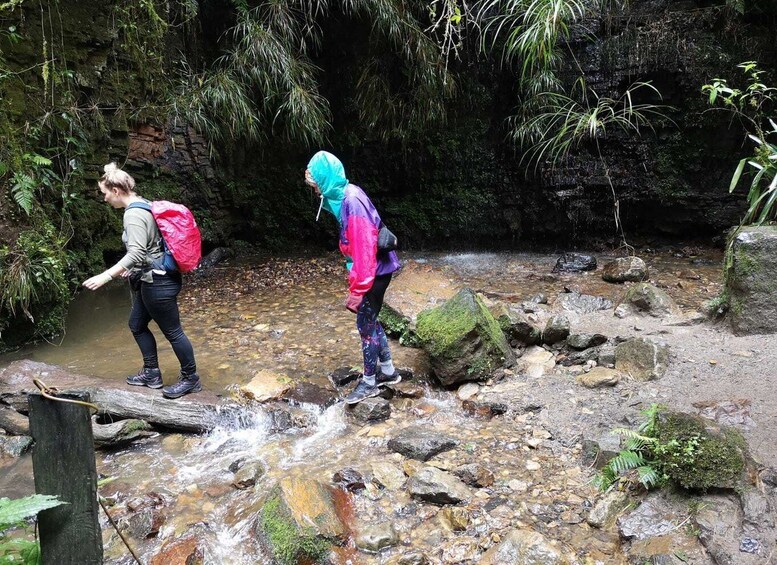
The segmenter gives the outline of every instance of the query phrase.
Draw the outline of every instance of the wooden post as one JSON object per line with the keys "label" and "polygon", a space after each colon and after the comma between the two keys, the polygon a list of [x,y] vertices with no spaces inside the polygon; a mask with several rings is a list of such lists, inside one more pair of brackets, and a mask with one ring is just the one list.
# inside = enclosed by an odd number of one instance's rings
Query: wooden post
{"label": "wooden post", "polygon": [[[52,564],[72,564],[97,565],[103,562],[102,538],[98,518],[97,479],[92,430],[89,409],[81,405],[54,401],[37,394],[30,394],[28,398],[30,431],[34,441],[32,458],[36,494],[56,495],[60,500],[70,503],[40,512],[38,519],[42,564],[47,565]],[[87,393],[61,394],[62,398],[89,401]]]}

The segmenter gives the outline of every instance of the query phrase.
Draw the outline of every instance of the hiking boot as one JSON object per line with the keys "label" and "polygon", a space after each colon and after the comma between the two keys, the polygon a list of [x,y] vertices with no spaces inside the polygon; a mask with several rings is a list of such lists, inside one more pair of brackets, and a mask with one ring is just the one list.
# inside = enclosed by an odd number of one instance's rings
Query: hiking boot
{"label": "hiking boot", "polygon": [[393,385],[401,382],[402,378],[398,371],[396,369],[392,375],[386,375],[379,369],[376,375],[376,382],[377,386],[384,386]]}
{"label": "hiking boot", "polygon": [[153,389],[158,389],[163,387],[163,381],[161,375],[161,370],[158,368],[146,368],[144,367],[135,375],[128,376],[126,380],[127,384],[135,386],[146,386]]}
{"label": "hiking boot", "polygon": [[347,404],[355,404],[367,398],[378,396],[380,393],[380,388],[376,385],[367,384],[362,378],[352,392],[346,397],[345,402]]}
{"label": "hiking boot", "polygon": [[181,374],[177,383],[173,385],[165,387],[163,390],[163,397],[170,399],[174,399],[179,398],[187,394],[192,393],[200,392],[202,388],[199,376],[196,373],[192,375]]}

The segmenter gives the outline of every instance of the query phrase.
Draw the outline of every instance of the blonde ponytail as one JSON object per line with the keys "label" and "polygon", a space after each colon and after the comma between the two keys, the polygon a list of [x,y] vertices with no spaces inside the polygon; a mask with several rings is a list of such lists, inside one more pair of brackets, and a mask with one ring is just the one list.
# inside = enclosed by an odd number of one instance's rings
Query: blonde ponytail
{"label": "blonde ponytail", "polygon": [[104,166],[104,173],[98,182],[99,186],[103,187],[108,190],[115,188],[126,194],[133,193],[135,188],[135,181],[133,177],[118,167],[114,161]]}

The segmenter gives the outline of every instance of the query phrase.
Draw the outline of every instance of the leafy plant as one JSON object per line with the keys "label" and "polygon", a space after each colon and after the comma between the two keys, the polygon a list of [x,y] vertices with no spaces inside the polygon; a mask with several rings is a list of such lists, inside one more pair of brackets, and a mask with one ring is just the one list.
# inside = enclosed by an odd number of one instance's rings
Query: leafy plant
{"label": "leafy plant", "polygon": [[753,154],[740,160],[730,181],[729,192],[734,191],[746,173],[750,180],[747,197],[748,208],[742,220],[741,225],[753,224],[758,225],[777,219],[777,144],[768,141],[777,137],[777,123],[765,115],[777,98],[777,88],[767,86],[763,80],[763,73],[752,60],[738,65],[739,69],[746,75],[746,85],[741,89],[729,84],[727,80],[719,78],[713,79],[712,83],[702,86],[702,92],[708,95],[709,105],[720,104],[743,122],[748,130],[747,138],[756,144]]}
{"label": "leafy plant", "polygon": [[656,436],[657,432],[656,423],[661,406],[654,404],[642,412],[646,420],[640,425],[637,432],[622,428],[616,428],[611,432],[627,438],[623,449],[605,465],[593,481],[594,485],[604,491],[622,477],[632,471],[636,474],[636,482],[648,489],[663,485],[668,478],[661,470],[660,462],[657,457],[663,449]]}
{"label": "leafy plant", "polygon": [[40,561],[40,551],[37,541],[21,538],[8,539],[7,531],[13,528],[24,526],[27,519],[37,516],[40,511],[56,507],[66,503],[59,500],[54,496],[36,494],[19,499],[12,500],[7,498],[0,498],[0,563],[4,564],[21,563],[25,565],[37,565]]}

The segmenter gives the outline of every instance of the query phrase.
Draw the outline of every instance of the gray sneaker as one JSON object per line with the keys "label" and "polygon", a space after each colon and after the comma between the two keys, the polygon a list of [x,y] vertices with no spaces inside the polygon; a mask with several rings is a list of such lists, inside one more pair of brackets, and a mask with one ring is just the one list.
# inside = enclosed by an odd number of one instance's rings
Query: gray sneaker
{"label": "gray sneaker", "polygon": [[384,386],[393,385],[401,382],[402,378],[398,371],[396,369],[392,375],[387,375],[383,374],[381,370],[378,370],[376,376],[376,382],[377,386]]}
{"label": "gray sneaker", "polygon": [[367,398],[378,396],[380,393],[380,386],[367,384],[362,378],[353,391],[346,397],[345,402],[347,404],[355,404]]}
{"label": "gray sneaker", "polygon": [[176,399],[190,393],[200,392],[203,389],[199,377],[196,373],[192,375],[187,375],[181,374],[177,383],[163,388],[163,397],[169,399]]}
{"label": "gray sneaker", "polygon": [[127,384],[135,386],[146,386],[153,389],[158,389],[163,387],[163,381],[161,375],[161,370],[158,368],[146,368],[144,367],[135,375],[128,376],[126,380]]}

